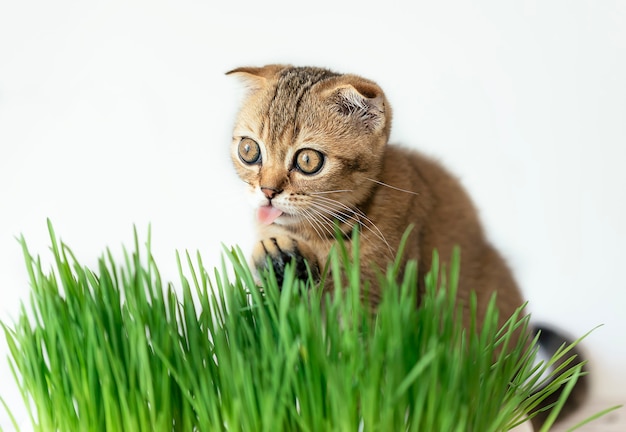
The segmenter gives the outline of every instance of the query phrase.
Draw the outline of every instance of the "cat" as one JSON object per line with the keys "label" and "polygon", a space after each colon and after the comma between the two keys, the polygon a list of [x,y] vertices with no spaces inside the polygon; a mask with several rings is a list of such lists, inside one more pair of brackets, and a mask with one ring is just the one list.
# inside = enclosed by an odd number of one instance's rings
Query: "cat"
{"label": "cat", "polygon": [[409,225],[413,225],[403,256],[405,260],[417,260],[421,269],[430,269],[433,250],[437,250],[442,262],[449,262],[455,246],[459,246],[462,254],[457,297],[467,306],[471,289],[477,293],[479,317],[483,315],[492,293],[496,292],[501,324],[525,302],[506,262],[486,237],[473,204],[460,182],[436,161],[416,151],[388,143],[391,128],[392,110],[382,89],[373,81],[351,74],[340,74],[324,68],[268,65],[261,67],[240,67],[226,73],[241,78],[248,91],[234,127],[231,157],[238,175],[249,187],[249,196],[256,211],[259,239],[251,255],[256,268],[265,268],[269,258],[280,283],[286,262],[294,261],[298,278],[306,278],[308,269],[317,277],[321,273],[335,239],[337,225],[348,243],[354,224],[360,227],[361,274],[371,284],[366,298],[375,305],[380,299],[375,274],[376,268],[385,269],[395,255],[402,236]]}
{"label": "cat", "polygon": [[471,288],[477,289],[480,305],[483,310],[492,292],[498,291],[498,305],[505,319],[525,302],[505,262],[485,238],[474,207],[459,182],[434,161],[416,152],[387,143],[391,126],[391,109],[382,90],[374,82],[352,75],[340,75],[324,69],[271,65],[260,68],[239,68],[228,73],[242,77],[251,90],[236,122],[231,155],[238,174],[250,187],[252,201],[257,208],[260,240],[253,252],[253,263],[263,267],[268,253],[276,264],[287,261],[292,257],[301,257],[298,270],[303,273],[305,260],[317,272],[325,262],[334,238],[334,223],[338,222],[342,232],[349,235],[355,222],[361,226],[361,249],[362,275],[373,284],[368,298],[375,303],[381,295],[376,290],[374,271],[370,263],[384,269],[393,257],[403,234],[410,224],[415,225],[407,242],[404,258],[418,260],[421,268],[429,269],[433,249],[437,248],[442,262],[448,262],[454,246],[459,244],[462,255],[458,294],[465,301]]}

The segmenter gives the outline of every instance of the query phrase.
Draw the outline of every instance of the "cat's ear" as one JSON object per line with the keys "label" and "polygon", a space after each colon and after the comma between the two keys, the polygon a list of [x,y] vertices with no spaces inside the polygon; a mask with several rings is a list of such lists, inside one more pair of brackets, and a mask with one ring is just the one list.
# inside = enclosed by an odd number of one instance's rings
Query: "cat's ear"
{"label": "cat's ear", "polygon": [[251,91],[259,90],[266,87],[270,81],[272,81],[278,74],[282,70],[287,66],[283,65],[268,65],[261,67],[240,67],[226,72],[226,75],[233,75],[239,78]]}
{"label": "cat's ear", "polygon": [[340,82],[331,88],[326,89],[325,93],[332,103],[335,110],[342,115],[352,117],[356,122],[364,127],[369,132],[377,132],[388,125],[390,118],[390,108],[386,103],[384,95],[381,88],[372,82],[363,79],[359,77],[343,76]]}

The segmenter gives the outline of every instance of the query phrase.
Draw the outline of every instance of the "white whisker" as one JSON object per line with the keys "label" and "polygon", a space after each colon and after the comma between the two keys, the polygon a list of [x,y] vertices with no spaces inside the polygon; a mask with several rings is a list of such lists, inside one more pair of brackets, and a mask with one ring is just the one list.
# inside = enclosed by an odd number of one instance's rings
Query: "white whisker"
{"label": "white whisker", "polygon": [[341,208],[348,211],[350,213],[358,213],[362,215],[364,215],[359,209],[355,208],[353,208],[341,202],[331,198],[325,197],[319,196],[321,197],[316,197],[314,198],[318,201],[322,201],[330,205],[331,204],[337,206],[334,208]]}
{"label": "white whisker", "polygon": [[318,213],[312,209],[306,210],[308,209],[302,209],[305,219],[311,226],[314,230],[320,239],[323,239],[327,241],[331,240],[327,237],[322,235],[322,233],[320,230],[324,231],[326,227],[315,218],[315,214],[313,212]]}
{"label": "white whisker", "polygon": [[[334,220],[324,215],[325,221],[335,229],[335,221],[339,221],[343,223],[350,224],[350,220],[353,221],[353,225],[357,225],[368,231],[376,238],[384,243],[387,247],[390,259],[393,260],[393,250],[379,230],[375,225],[372,226],[376,229],[371,229],[370,225],[365,223],[357,217],[349,216],[347,220],[344,213],[339,214],[335,212],[330,208],[321,207],[318,202],[315,207],[329,214]],[[361,235],[361,241],[373,243],[374,239],[366,235]]]}
{"label": "white whisker", "polygon": [[309,195],[319,195],[335,193],[352,192],[354,191],[352,190],[328,190],[330,191],[311,192],[310,191]]}
{"label": "white whisker", "polygon": [[[386,245],[391,256],[393,256],[393,248],[391,247],[381,231],[363,212],[358,209],[354,209],[338,201],[325,197],[316,197],[316,199],[313,203],[318,209],[323,210],[342,222],[347,223],[352,220],[369,231]],[[345,212],[339,209],[347,210],[349,213]],[[367,223],[365,223],[360,219],[364,219]]]}
{"label": "white whisker", "polygon": [[325,203],[314,202],[310,204],[318,209],[326,211],[327,213],[340,220],[341,222],[346,223],[351,219],[358,222],[354,216],[338,210],[329,205]]}
{"label": "white whisker", "polygon": [[[332,218],[322,212],[318,209],[314,208],[309,208],[309,211],[317,215],[322,219],[321,221],[317,221],[322,228],[327,232],[329,237],[332,238],[334,235],[334,229],[333,222]],[[329,226],[332,226],[333,228],[329,228]]]}
{"label": "white whisker", "polygon": [[[346,210],[351,214],[355,214],[359,217],[364,219],[368,222],[375,227],[375,224],[367,217],[363,211],[355,207],[353,208],[347,205],[336,200],[331,199],[326,197],[317,197],[318,200],[322,200],[329,205],[333,205],[337,206]],[[355,218],[354,216],[351,217]],[[382,237],[382,233],[381,234]]]}
{"label": "white whisker", "polygon": [[304,209],[301,209],[302,213],[304,217],[304,220],[306,220],[316,233],[318,237],[322,238],[322,236],[320,232],[316,226],[317,225],[317,221],[313,218],[308,210]]}
{"label": "white whisker", "polygon": [[392,189],[411,194],[415,195],[419,195],[419,193],[412,191],[396,187],[380,181],[373,179],[369,178],[365,178],[368,180],[383,186],[388,187]]}
{"label": "white whisker", "polygon": [[[325,206],[319,203],[316,203],[316,206],[323,209],[341,222],[347,224],[351,221],[365,228],[382,241],[391,249],[388,244],[386,240],[380,231],[369,219],[358,217],[358,215],[352,214],[347,214],[334,208],[329,206]],[[364,223],[361,219],[365,219],[368,223]]]}

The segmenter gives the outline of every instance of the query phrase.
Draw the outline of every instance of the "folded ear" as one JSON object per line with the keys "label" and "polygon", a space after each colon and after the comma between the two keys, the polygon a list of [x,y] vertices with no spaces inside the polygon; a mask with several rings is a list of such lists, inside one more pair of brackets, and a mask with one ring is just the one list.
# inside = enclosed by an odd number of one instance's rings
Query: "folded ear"
{"label": "folded ear", "polygon": [[287,67],[284,65],[274,64],[272,65],[268,65],[261,67],[240,67],[226,72],[226,75],[233,75],[240,79],[250,90],[258,90],[264,88],[268,83],[270,81],[277,76],[280,71]]}
{"label": "folded ear", "polygon": [[344,75],[336,85],[325,90],[326,95],[332,103],[334,108],[339,114],[353,118],[356,122],[362,126],[369,132],[376,132],[383,128],[388,124],[390,115],[390,110],[386,103],[384,95],[379,86],[370,81],[354,76]]}

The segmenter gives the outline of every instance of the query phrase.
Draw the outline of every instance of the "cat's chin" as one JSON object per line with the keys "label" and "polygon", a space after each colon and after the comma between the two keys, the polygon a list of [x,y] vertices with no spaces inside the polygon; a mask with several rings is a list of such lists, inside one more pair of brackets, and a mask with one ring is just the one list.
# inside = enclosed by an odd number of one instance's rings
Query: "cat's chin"
{"label": "cat's chin", "polygon": [[282,226],[290,226],[297,225],[302,222],[302,218],[297,215],[283,212],[282,214],[274,219],[271,224]]}
{"label": "cat's chin", "polygon": [[299,218],[293,215],[292,215],[284,213],[282,215],[275,219],[273,223],[277,225],[286,226],[293,225],[299,222]]}

